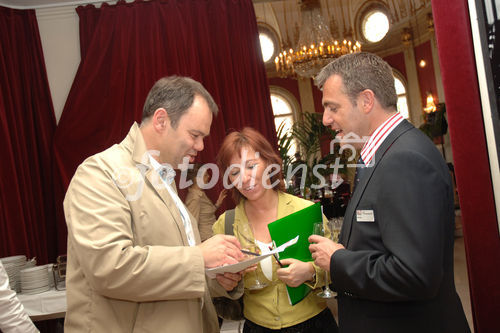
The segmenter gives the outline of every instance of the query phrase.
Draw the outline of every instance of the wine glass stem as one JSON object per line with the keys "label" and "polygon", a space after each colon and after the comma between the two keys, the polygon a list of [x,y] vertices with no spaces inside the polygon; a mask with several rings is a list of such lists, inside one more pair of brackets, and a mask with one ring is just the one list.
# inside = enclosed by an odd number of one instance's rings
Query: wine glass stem
{"label": "wine glass stem", "polygon": [[324,272],[325,276],[325,291],[331,290],[329,288],[329,281],[328,272],[326,271]]}

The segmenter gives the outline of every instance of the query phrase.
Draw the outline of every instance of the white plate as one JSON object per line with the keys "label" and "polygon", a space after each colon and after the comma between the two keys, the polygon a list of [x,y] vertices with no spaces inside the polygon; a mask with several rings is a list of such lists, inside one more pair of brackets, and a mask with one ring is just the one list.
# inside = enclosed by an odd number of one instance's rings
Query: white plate
{"label": "white plate", "polygon": [[22,262],[26,262],[27,258],[25,255],[15,255],[17,256],[12,256],[8,257],[0,258],[0,261],[5,264],[5,263]]}
{"label": "white plate", "polygon": [[44,266],[36,266],[34,267],[27,268],[20,270],[21,274],[33,273],[34,272],[46,271],[48,269]]}
{"label": "white plate", "polygon": [[36,294],[44,292],[49,290],[50,289],[48,285],[46,286],[34,289],[27,289],[29,290],[22,289],[22,294],[26,294],[28,295],[32,294]]}

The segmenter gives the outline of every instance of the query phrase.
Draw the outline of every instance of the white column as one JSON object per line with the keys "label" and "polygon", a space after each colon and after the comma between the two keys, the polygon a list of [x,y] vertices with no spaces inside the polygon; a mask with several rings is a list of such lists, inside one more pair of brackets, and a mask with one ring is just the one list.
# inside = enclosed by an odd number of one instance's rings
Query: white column
{"label": "white column", "polygon": [[433,64],[435,76],[436,85],[437,89],[437,95],[439,103],[444,103],[445,101],[444,89],[442,81],[438,52],[437,48],[436,39],[434,33],[430,32],[430,41],[432,53]]}
{"label": "white column", "polygon": [[413,46],[411,45],[404,48],[405,69],[406,69],[408,84],[408,103],[409,107],[410,119],[414,126],[418,128],[423,122],[422,113],[422,105],[417,68]]}

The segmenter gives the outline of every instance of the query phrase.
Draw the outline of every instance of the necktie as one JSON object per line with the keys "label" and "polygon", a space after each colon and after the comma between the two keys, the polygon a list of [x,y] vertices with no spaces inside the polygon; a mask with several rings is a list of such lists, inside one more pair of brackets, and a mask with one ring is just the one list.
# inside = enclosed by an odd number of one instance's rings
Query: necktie
{"label": "necktie", "polygon": [[160,177],[170,185],[175,177],[175,172],[173,169],[167,168],[162,168],[160,172]]}
{"label": "necktie", "polygon": [[366,172],[366,167],[361,157],[360,157],[357,164],[354,182],[354,186],[353,191],[354,192],[358,184],[363,177]]}

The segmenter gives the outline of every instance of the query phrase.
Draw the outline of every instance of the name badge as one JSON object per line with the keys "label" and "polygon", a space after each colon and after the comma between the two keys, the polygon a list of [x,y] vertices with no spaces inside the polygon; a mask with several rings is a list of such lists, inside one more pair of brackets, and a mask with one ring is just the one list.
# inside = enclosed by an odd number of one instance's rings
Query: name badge
{"label": "name badge", "polygon": [[357,222],[375,222],[374,213],[374,211],[372,210],[356,210],[356,218]]}

